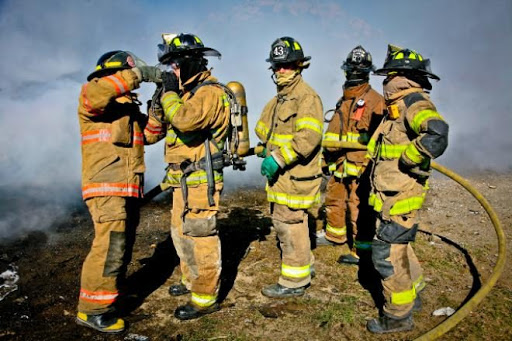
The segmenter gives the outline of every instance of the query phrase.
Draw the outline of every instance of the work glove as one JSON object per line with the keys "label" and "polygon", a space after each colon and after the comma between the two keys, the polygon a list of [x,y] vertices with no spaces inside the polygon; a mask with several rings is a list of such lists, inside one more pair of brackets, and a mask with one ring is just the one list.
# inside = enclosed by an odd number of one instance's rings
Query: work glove
{"label": "work glove", "polygon": [[402,172],[407,173],[416,178],[425,179],[423,178],[428,178],[430,176],[432,172],[430,166],[430,159],[426,159],[420,164],[410,165],[410,164],[406,162],[404,158],[400,157],[399,162],[399,168]]}
{"label": "work glove", "polygon": [[275,177],[280,167],[276,161],[273,156],[267,156],[263,161],[261,165],[261,173],[262,175],[267,177],[268,181],[272,181]]}
{"label": "work glove", "polygon": [[265,146],[266,145],[264,145],[260,143],[256,146],[259,147],[263,147],[260,152],[259,151],[256,155],[261,158],[265,158],[266,156],[267,150]]}
{"label": "work glove", "polygon": [[172,91],[177,93],[179,90],[179,81],[175,73],[171,71],[172,72],[162,72],[162,80],[164,92]]}
{"label": "work glove", "polygon": [[[161,83],[162,81],[161,70],[156,67],[152,66],[138,66],[137,68],[134,68],[141,72],[137,75],[139,75],[142,82],[146,82]],[[136,73],[138,72],[134,70]]]}

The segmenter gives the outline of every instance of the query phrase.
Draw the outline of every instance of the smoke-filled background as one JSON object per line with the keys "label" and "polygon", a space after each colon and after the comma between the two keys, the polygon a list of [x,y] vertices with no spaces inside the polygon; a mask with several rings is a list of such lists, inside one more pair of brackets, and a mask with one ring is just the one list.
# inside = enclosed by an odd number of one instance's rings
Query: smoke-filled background
{"label": "smoke-filled background", "polygon": [[[80,88],[101,54],[114,49],[130,50],[150,64],[156,64],[156,45],[161,42],[161,32],[194,33],[208,46],[219,49],[223,59],[209,59],[214,73],[223,83],[236,79],[245,85],[252,130],[264,105],[276,92],[266,60],[272,42],[280,36],[289,35],[301,42],[306,54],[312,56],[311,67],[304,72],[304,78],[321,96],[325,110],[333,108],[340,95],[344,79],[339,66],[350,50],[360,44],[371,52],[377,68],[383,65],[388,42],[414,49],[431,59],[433,72],[441,76],[441,81],[433,84],[432,97],[440,112],[450,124],[450,143],[447,152],[437,161],[461,173],[489,170],[508,173],[512,168],[512,103],[510,98],[512,82],[512,1],[446,0],[422,1],[317,1],[313,0],[191,1],[106,1],[0,0],[0,234],[0,239],[57,224],[77,207],[82,207],[80,189],[80,137],[76,110]],[[154,186],[164,176],[163,145],[159,144],[146,148],[147,188]],[[259,171],[260,160],[249,159],[248,171],[234,175],[227,170],[226,185],[230,188],[250,183],[263,184]],[[154,91],[154,85],[144,83],[139,91],[144,103]],[[374,76],[370,82],[377,91],[382,91],[382,77]],[[252,132],[253,145],[257,142]]]}

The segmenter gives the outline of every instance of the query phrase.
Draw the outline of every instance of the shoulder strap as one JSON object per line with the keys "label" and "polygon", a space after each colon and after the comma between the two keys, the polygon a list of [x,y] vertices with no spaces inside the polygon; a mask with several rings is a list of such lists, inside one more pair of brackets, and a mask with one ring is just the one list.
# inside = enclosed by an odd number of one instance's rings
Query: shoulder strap
{"label": "shoulder strap", "polygon": [[417,92],[412,92],[414,93],[409,94],[406,96],[403,99],[406,106],[408,108],[414,104],[415,103],[420,101],[425,100],[425,98],[421,93]]}

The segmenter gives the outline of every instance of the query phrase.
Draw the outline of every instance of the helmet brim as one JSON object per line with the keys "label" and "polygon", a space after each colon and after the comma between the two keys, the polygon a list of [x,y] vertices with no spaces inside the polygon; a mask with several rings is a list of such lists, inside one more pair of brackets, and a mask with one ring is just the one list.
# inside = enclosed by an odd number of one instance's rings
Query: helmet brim
{"label": "helmet brim", "polygon": [[[298,60],[295,61],[303,61],[303,62],[311,60],[311,56],[306,56],[302,59]],[[273,62],[277,64],[280,62],[274,62],[270,57],[264,60],[267,62],[272,63],[273,63]],[[287,61],[283,61],[283,63],[288,63]],[[289,61],[292,62],[294,61]]]}
{"label": "helmet brim", "polygon": [[128,69],[132,69],[128,67],[121,67],[119,68],[108,68],[97,70],[96,70],[90,74],[87,78],[87,81],[90,81],[95,78],[99,78],[116,73],[118,71]]}
{"label": "helmet brim", "polygon": [[221,53],[217,50],[212,48],[206,47],[202,47],[198,48],[188,49],[183,49],[179,51],[171,52],[164,54],[158,58],[161,63],[167,62],[173,58],[177,58],[189,55],[198,54],[202,55],[204,57],[221,57]]}
{"label": "helmet brim", "polygon": [[389,72],[411,72],[419,74],[435,80],[440,80],[440,77],[430,72],[424,70],[418,69],[414,69],[403,67],[405,68],[396,67],[392,67],[394,68],[383,68],[375,70],[373,74],[383,76],[387,76]]}

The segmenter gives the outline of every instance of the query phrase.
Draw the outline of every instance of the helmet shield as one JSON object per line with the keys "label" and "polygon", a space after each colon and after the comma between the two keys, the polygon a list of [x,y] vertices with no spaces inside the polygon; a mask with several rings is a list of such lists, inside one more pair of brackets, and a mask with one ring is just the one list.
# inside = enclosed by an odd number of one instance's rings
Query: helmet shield
{"label": "helmet shield", "polygon": [[346,60],[342,63],[341,69],[349,73],[353,72],[357,72],[368,73],[375,70],[375,66],[372,63],[372,58],[371,54],[360,45],[358,45],[348,53]]}

